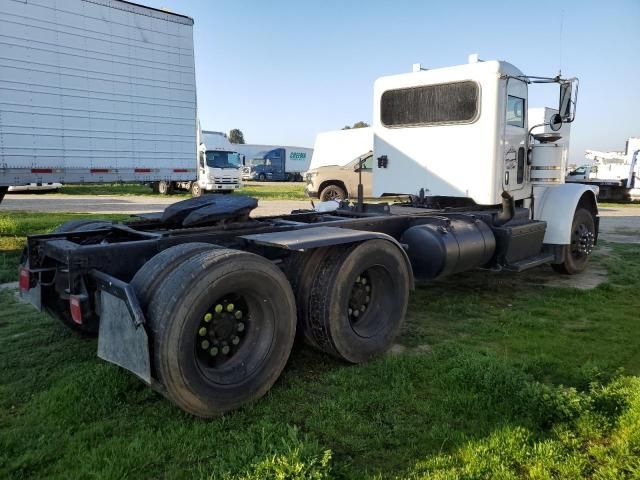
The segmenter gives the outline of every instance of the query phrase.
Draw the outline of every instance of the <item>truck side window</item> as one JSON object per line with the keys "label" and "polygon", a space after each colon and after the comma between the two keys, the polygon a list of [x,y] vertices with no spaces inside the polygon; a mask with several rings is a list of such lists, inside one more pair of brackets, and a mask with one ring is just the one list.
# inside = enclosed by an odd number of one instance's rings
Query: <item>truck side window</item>
{"label": "truck side window", "polygon": [[371,170],[372,168],[373,160],[373,156],[369,156],[363,161],[362,165],[362,169],[365,170]]}
{"label": "truck side window", "polygon": [[475,81],[462,81],[450,83],[389,90],[383,93],[381,99],[381,120],[383,125],[390,127],[423,126],[456,123],[472,123],[477,119],[479,108],[479,88]]}
{"label": "truck side window", "polygon": [[508,125],[517,127],[524,128],[524,115],[525,99],[509,95],[508,99],[506,120]]}

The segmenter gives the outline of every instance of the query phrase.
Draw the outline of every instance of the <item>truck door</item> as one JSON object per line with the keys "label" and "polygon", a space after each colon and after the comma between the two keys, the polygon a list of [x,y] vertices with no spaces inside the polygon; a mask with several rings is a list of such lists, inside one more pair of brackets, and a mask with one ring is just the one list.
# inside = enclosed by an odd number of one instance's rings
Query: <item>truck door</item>
{"label": "truck door", "polygon": [[517,79],[509,78],[507,82],[507,93],[504,123],[504,156],[503,189],[509,192],[521,190],[529,180],[526,145],[527,127],[527,84]]}

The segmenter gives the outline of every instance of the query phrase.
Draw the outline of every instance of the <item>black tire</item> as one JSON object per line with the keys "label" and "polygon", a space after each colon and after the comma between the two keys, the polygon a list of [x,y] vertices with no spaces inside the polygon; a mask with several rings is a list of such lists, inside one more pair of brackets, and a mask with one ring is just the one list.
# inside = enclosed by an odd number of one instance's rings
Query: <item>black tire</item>
{"label": "black tire", "polygon": [[338,201],[345,200],[347,197],[347,193],[343,188],[338,185],[334,184],[330,184],[323,189],[322,190],[319,197],[321,201],[337,200]]}
{"label": "black tire", "polygon": [[589,210],[583,208],[579,208],[575,211],[571,229],[571,244],[565,247],[563,255],[563,262],[559,264],[552,264],[552,268],[559,273],[571,275],[579,273],[585,270],[588,264],[589,257],[593,248],[595,240],[595,222],[593,216]]}
{"label": "black tire", "polygon": [[191,183],[190,190],[192,197],[200,197],[203,193],[202,189],[198,182],[196,181]]}
{"label": "black tire", "polygon": [[266,181],[266,175],[264,173],[260,173],[257,177],[257,180],[262,182]]}
{"label": "black tire", "polygon": [[[285,276],[274,264],[259,256],[250,253],[226,249],[216,249],[199,253],[186,260],[165,277],[149,303],[147,319],[152,345],[154,370],[165,396],[181,408],[194,415],[207,418],[219,415],[263,396],[278,378],[288,359],[295,336],[295,302],[291,288]],[[221,354],[218,349],[227,347],[227,353]],[[223,338],[231,338],[230,344]]]}
{"label": "black tire", "polygon": [[376,239],[347,247],[337,247],[329,251],[319,266],[312,281],[306,286],[300,283],[300,300],[306,304],[298,310],[304,314],[302,320],[305,336],[311,344],[332,355],[352,363],[362,363],[387,351],[391,346],[403,323],[406,312],[410,285],[410,274],[404,256],[397,246],[386,240]]}
{"label": "black tire", "polygon": [[[97,337],[99,330],[99,317],[96,315],[83,319],[83,324],[78,324],[72,319],[68,300],[60,298],[52,288],[48,288],[48,297],[43,300],[43,309],[52,317],[60,321],[65,326],[79,335],[85,337]],[[111,222],[95,220],[72,220],[62,224],[55,229],[53,233],[65,233],[94,230],[111,225]],[[26,258],[26,254],[23,254],[23,264]]]}
{"label": "black tire", "polygon": [[158,182],[153,182],[149,184],[149,185],[153,193],[159,193],[158,184]]}
{"label": "black tire", "polygon": [[157,184],[157,189],[159,194],[164,195],[170,195],[173,191],[173,190],[171,182],[167,181],[159,181]]}
{"label": "black tire", "polygon": [[198,253],[218,248],[214,245],[201,242],[191,242],[170,247],[162,251],[154,256],[143,265],[136,273],[131,282],[133,288],[144,313],[146,314],[146,309],[153,295],[167,275],[171,273],[178,265],[188,258]]}

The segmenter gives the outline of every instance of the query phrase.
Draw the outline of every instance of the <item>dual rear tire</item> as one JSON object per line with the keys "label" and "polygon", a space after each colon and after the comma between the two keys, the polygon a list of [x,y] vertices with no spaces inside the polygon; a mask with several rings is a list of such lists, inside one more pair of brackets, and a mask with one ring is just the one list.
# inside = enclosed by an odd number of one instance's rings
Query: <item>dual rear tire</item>
{"label": "dual rear tire", "polygon": [[[165,261],[152,259],[137,273],[132,282],[145,312],[151,343],[153,373],[160,385],[159,390],[176,405],[199,417],[214,417],[265,395],[281,373],[292,349],[296,328],[295,300],[288,280],[272,262],[250,253],[198,244],[194,247],[178,246],[164,251]],[[171,265],[163,266],[170,257]]]}

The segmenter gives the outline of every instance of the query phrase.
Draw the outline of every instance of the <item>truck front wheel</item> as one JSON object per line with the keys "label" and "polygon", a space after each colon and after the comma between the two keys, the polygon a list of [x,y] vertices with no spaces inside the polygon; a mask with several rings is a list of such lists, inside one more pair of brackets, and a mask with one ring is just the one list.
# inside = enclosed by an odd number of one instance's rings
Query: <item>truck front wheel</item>
{"label": "truck front wheel", "polygon": [[192,197],[199,197],[203,194],[202,189],[198,182],[197,181],[191,183],[190,190]]}
{"label": "truck front wheel", "polygon": [[559,273],[568,274],[575,274],[580,273],[585,270],[588,263],[589,257],[592,252],[596,238],[595,233],[595,222],[592,214],[587,209],[579,208],[575,212],[572,224],[571,237],[571,244],[565,247],[563,255],[563,262],[558,264],[552,264],[553,269]]}
{"label": "truck front wheel", "polygon": [[332,355],[352,363],[362,363],[387,351],[391,346],[400,329],[405,317],[410,287],[410,275],[406,261],[399,249],[389,241],[374,239],[349,247],[337,247],[329,251],[315,272],[314,278],[306,292],[299,292],[298,300],[307,303],[299,311],[304,312],[303,325],[305,336],[311,344]]}
{"label": "truck front wheel", "polygon": [[154,371],[165,395],[184,410],[200,417],[212,417],[236,408],[265,394],[280,375],[288,358],[294,341],[296,317],[295,302],[291,288],[284,274],[268,260],[250,253],[220,248],[192,255],[168,274],[154,293],[147,309],[147,319],[151,337]]}

